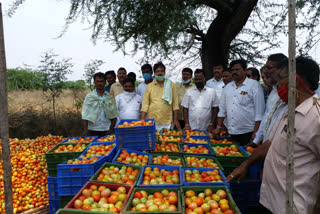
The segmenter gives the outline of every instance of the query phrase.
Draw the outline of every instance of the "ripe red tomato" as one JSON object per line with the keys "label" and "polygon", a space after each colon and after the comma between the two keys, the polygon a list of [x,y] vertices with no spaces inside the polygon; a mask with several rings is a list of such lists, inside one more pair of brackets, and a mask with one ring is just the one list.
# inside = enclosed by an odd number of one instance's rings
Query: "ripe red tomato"
{"label": "ripe red tomato", "polygon": [[140,192],[136,192],[134,195],[134,199],[135,198],[141,199],[143,196],[144,195]]}

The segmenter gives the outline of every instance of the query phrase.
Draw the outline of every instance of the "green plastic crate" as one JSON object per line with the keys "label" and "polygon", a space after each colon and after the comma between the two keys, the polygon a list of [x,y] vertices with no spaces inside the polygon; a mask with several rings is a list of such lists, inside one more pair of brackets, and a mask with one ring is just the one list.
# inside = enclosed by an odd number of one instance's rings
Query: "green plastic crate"
{"label": "green plastic crate", "polygon": [[[164,165],[171,166],[175,166],[177,165],[162,164],[157,164],[153,163],[153,158],[158,156],[162,156],[165,154],[161,153],[153,153],[151,156],[151,165],[161,165],[159,166]],[[186,165],[184,157],[182,156],[168,155],[168,157],[174,160],[178,159],[179,158],[180,158],[182,162],[182,166],[179,167],[185,167]]]}
{"label": "green plastic crate", "polygon": [[[177,156],[181,156],[183,155],[181,149],[180,145],[182,145],[178,142],[165,142],[165,144],[167,144],[171,143],[177,145],[179,150],[180,150],[180,152],[176,152],[160,151],[154,151],[156,150],[151,151],[151,154],[155,154],[153,153],[160,154],[165,154]],[[161,145],[162,142],[157,142],[155,143]]]}
{"label": "green plastic crate", "polygon": [[[76,145],[73,143],[66,143],[64,144],[57,144],[46,153],[46,159],[48,171],[49,176],[52,176],[56,177],[57,175],[57,165],[68,161],[68,160],[76,158],[80,156],[80,155],[84,150],[80,152],[69,152],[57,153],[53,153],[54,150],[61,146],[66,145],[66,146],[71,145]],[[89,143],[82,143],[80,144],[85,144],[87,148],[90,144],[91,143]]]}
{"label": "green plastic crate", "polygon": [[[208,140],[210,145],[219,145],[219,144],[215,144],[210,141],[213,140],[224,140],[222,139],[211,138]],[[226,139],[231,142],[235,145],[238,145],[239,147],[239,142],[235,141],[231,139]],[[231,144],[220,144],[222,145],[233,145]]]}
{"label": "green plastic crate", "polygon": [[138,166],[128,165],[123,164],[111,163],[108,162],[101,166],[101,167],[90,179],[90,181],[99,182],[104,183],[117,184],[129,185],[129,184],[118,183],[114,182],[98,181],[97,179],[102,170],[107,167],[113,166],[118,167],[120,168],[124,166],[128,167],[132,167],[134,170],[138,169],[139,171],[138,175],[137,175],[133,185],[130,185],[131,186],[135,186],[137,183],[141,173],[142,167]]}
{"label": "green plastic crate", "polygon": [[[222,169],[220,170],[224,171],[224,168],[217,158],[216,158],[213,156],[205,156],[189,155],[184,155],[184,156],[186,167],[197,168],[207,168],[209,167],[201,167],[189,166],[187,162],[187,157],[197,157],[199,159],[211,159],[218,165],[219,169]],[[208,168],[210,169],[214,169],[215,168]]]}
{"label": "green plastic crate", "polygon": [[216,156],[217,159],[223,167],[236,167],[240,166],[240,165],[248,156],[241,150],[239,146],[235,145],[238,149],[241,154],[243,155],[242,157],[236,156],[220,156],[216,155],[216,154],[213,147],[219,146],[224,147],[229,147],[233,145],[227,144],[211,144],[210,147],[213,152]]}
{"label": "green plastic crate", "polygon": [[163,129],[162,129],[160,133],[160,135],[170,136],[179,137],[183,137],[184,135],[183,136],[183,131],[182,130],[174,129],[170,129],[168,130],[177,131],[182,131],[182,135],[170,135],[164,134]]}
{"label": "green plastic crate", "polygon": [[[182,144],[183,142],[183,137],[181,136],[171,136],[175,138],[180,138],[180,142],[174,141],[159,141],[160,136],[163,136],[161,135],[157,135],[156,138],[156,142],[166,142],[170,143],[168,142],[174,143],[178,143]],[[164,136],[166,136],[165,134]],[[169,137],[168,135],[167,137]]]}
{"label": "green plastic crate", "polygon": [[183,212],[181,213],[185,213],[185,203],[184,196],[186,191],[191,190],[195,191],[195,192],[197,196],[200,192],[204,192],[205,189],[211,189],[214,193],[218,190],[220,189],[225,191],[227,194],[227,198],[226,198],[229,202],[229,208],[234,211],[234,214],[241,214],[241,213],[234,200],[228,187],[224,186],[188,186],[184,186],[179,189],[181,189],[182,201]]}
{"label": "green plastic crate", "polygon": [[182,213],[182,210],[183,208],[181,204],[181,194],[179,189],[177,188],[163,188],[166,189],[170,192],[173,191],[177,193],[178,197],[177,211],[159,211],[155,212],[147,211],[140,212],[136,211],[131,211],[133,197],[136,192],[144,190],[145,191],[149,194],[153,194],[156,192],[160,192],[164,189],[154,188],[134,188],[130,197],[123,211],[123,213],[127,214],[148,213],[153,213],[160,214],[171,213],[175,214]]}

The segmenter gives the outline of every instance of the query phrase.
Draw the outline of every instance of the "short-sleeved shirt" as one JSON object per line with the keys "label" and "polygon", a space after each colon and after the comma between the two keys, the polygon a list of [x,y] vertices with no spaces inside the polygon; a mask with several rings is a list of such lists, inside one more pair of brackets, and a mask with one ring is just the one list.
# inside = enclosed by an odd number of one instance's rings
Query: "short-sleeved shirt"
{"label": "short-sleeved shirt", "polygon": [[118,82],[117,82],[113,84],[112,85],[110,89],[110,95],[114,97],[114,98],[118,95],[124,92],[123,86]]}
{"label": "short-sleeved shirt", "polygon": [[153,118],[156,120],[156,124],[159,125],[164,125],[171,124],[173,120],[173,111],[178,110],[179,110],[177,93],[175,84],[173,82],[171,83],[172,91],[172,103],[171,105],[167,104],[162,100],[162,96],[164,87],[162,84],[162,86],[157,83],[157,81],[148,84],[144,95],[142,105],[141,112],[145,112],[147,113],[146,117],[149,118]]}
{"label": "short-sleeved shirt", "polygon": [[142,101],[142,97],[134,92],[130,93],[129,93],[125,91],[117,96],[116,99],[117,108],[119,117],[117,118],[122,119],[140,119],[140,112]]}
{"label": "short-sleeved shirt", "polygon": [[[315,203],[314,199],[314,195],[317,194],[316,189],[317,185],[317,175],[320,169],[320,116],[316,106],[314,103],[314,98],[319,98],[315,94],[314,96],[306,100],[297,107],[296,106],[295,121],[295,127],[296,139],[294,143],[294,190],[293,195],[294,213],[299,214],[308,214],[312,213],[312,207]],[[287,123],[288,119],[286,114],[281,120],[273,138],[264,163],[264,170],[262,183],[261,187],[260,202],[273,213],[285,213],[286,205],[285,197],[286,189],[286,168],[287,146]]]}
{"label": "short-sleeved shirt", "polygon": [[219,99],[220,99],[222,92],[223,88],[225,85],[222,78],[221,77],[220,81],[218,81],[213,77],[214,78],[210,79],[206,82],[206,86],[210,88],[214,88],[217,95]]}
{"label": "short-sleeved shirt", "polygon": [[183,107],[181,105],[183,98],[187,90],[191,89],[191,88],[195,87],[195,84],[191,82],[191,83],[186,86],[185,84],[181,83],[176,83],[177,93],[178,97],[178,101],[180,110],[179,111],[179,115],[178,119],[181,120],[183,120]]}
{"label": "short-sleeved shirt", "polygon": [[189,109],[188,110],[189,122],[191,129],[196,129],[205,130],[207,129],[212,118],[212,107],[218,107],[219,103],[219,101],[214,89],[212,88],[204,87],[202,91],[200,91],[195,87],[190,89],[185,93],[182,103],[182,106]]}
{"label": "short-sleeved shirt", "polygon": [[220,100],[218,117],[227,117],[227,124],[228,132],[233,135],[237,135],[246,133],[254,131],[255,121],[261,121],[265,110],[265,104],[264,99],[263,90],[261,86],[258,81],[246,78],[242,84],[237,87],[235,82],[229,82],[224,89]]}

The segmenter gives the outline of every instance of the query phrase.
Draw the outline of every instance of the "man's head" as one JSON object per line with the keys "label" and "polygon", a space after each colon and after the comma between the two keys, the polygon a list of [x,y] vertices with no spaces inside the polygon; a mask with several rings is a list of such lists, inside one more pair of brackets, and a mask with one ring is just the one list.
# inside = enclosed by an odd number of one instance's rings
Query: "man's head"
{"label": "man's head", "polygon": [[204,88],[205,84],[205,78],[204,73],[202,69],[196,69],[194,73],[194,81],[196,85],[196,87],[200,89]]}
{"label": "man's head", "polygon": [[193,72],[192,69],[188,68],[184,68],[182,71],[182,77],[183,83],[188,84],[186,83],[190,83],[192,76]]}
{"label": "man's head", "polygon": [[153,75],[152,66],[149,64],[145,64],[142,66],[141,67],[142,74],[144,79],[147,80],[147,81],[152,79],[152,73]]}
{"label": "man's head", "polygon": [[130,72],[129,74],[128,72],[128,76],[127,74],[128,78],[129,78],[135,81],[134,82],[136,81],[136,74],[134,72]]}
{"label": "man's head", "polygon": [[127,77],[127,72],[125,68],[121,67],[120,67],[117,72],[117,76],[120,83],[123,84],[124,79]]}
{"label": "man's head", "polygon": [[278,54],[273,54],[269,56],[266,63],[264,67],[265,71],[265,74],[269,83],[272,85],[276,85],[278,81],[277,77],[279,76],[279,69],[276,68],[280,65],[278,64],[280,64],[287,61],[288,59],[285,55],[281,53],[276,53]]}
{"label": "man's head", "polygon": [[265,71],[264,67],[261,67],[260,71],[261,73],[261,77],[264,83],[267,87],[270,87],[271,86],[270,81],[269,83],[265,74],[266,71]]}
{"label": "man's head", "polygon": [[246,71],[246,74],[248,78],[253,79],[259,81],[260,81],[260,75],[258,69],[257,69],[253,67],[250,68],[249,67]]}
{"label": "man's head", "polygon": [[135,87],[135,83],[133,79],[129,78],[125,78],[123,82],[124,82],[123,87],[124,87],[124,91],[129,92],[134,92]]}
{"label": "man's head", "polygon": [[104,90],[104,87],[106,83],[106,78],[105,74],[101,73],[103,72],[99,72],[95,74],[94,73],[93,80],[94,78],[94,83],[97,90]]}
{"label": "man's head", "polygon": [[163,63],[161,62],[159,62],[155,64],[153,68],[155,75],[156,80],[161,82],[164,81],[165,77],[165,67]]}
{"label": "man's head", "polygon": [[109,85],[111,86],[114,82],[115,84],[116,79],[116,75],[114,71],[113,70],[109,70],[111,71],[108,71],[105,73],[106,79],[108,83],[108,85]]}
{"label": "man's head", "polygon": [[224,70],[224,71],[222,75],[223,81],[225,85],[232,81],[232,75],[230,70],[228,69]]}
{"label": "man's head", "polygon": [[246,75],[247,62],[245,60],[241,59],[237,60],[235,60],[230,63],[231,71],[233,80],[235,80],[235,82],[238,82],[244,79],[245,79]]}
{"label": "man's head", "polygon": [[218,63],[214,65],[213,68],[213,73],[214,77],[216,80],[220,80],[222,78],[222,74],[225,69],[224,68],[223,64]]}

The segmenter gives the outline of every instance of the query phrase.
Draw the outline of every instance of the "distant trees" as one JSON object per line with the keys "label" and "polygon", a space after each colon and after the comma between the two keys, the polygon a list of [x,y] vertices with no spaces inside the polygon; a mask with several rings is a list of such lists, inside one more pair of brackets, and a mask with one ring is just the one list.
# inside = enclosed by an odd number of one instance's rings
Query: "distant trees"
{"label": "distant trees", "polygon": [[17,68],[13,69],[8,69],[7,71],[8,85],[8,90],[15,90],[22,89],[20,90],[29,89],[41,89],[42,87],[41,77],[41,73],[28,68]]}

